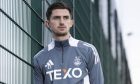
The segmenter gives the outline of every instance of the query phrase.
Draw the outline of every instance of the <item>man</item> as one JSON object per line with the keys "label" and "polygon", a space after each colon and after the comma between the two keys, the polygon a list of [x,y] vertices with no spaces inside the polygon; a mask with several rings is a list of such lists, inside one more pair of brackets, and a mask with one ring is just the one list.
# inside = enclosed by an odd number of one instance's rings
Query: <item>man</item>
{"label": "man", "polygon": [[100,59],[96,50],[94,46],[88,43],[75,39],[70,35],[69,31],[73,24],[71,9],[64,3],[62,2],[56,2],[49,6],[49,7],[46,14],[47,18],[46,25],[52,31],[53,39],[51,43],[46,47],[39,52],[34,58],[34,83],[37,84],[104,84],[104,80],[101,66]]}

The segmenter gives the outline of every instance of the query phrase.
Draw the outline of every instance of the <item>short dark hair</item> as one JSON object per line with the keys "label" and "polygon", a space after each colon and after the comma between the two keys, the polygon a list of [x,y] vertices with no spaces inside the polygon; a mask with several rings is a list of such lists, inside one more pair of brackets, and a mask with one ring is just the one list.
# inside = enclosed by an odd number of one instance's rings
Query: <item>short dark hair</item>
{"label": "short dark hair", "polygon": [[67,9],[69,12],[72,18],[72,12],[70,7],[65,3],[61,1],[62,2],[56,2],[50,5],[46,13],[46,16],[48,20],[49,20],[53,10],[56,9]]}

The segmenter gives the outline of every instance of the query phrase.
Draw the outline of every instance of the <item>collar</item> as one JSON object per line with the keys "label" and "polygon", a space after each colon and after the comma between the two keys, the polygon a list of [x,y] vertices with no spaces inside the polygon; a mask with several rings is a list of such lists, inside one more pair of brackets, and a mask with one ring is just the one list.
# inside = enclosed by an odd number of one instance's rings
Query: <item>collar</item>
{"label": "collar", "polygon": [[71,36],[70,37],[70,38],[66,40],[62,41],[57,41],[53,39],[52,38],[52,42],[48,45],[48,51],[53,49],[55,47],[63,47],[70,46],[77,47],[78,45],[79,40],[76,39]]}
{"label": "collar", "polygon": [[55,41],[55,47],[62,47],[71,46],[69,44],[69,40],[67,39],[68,40],[60,41],[56,41],[55,39],[54,43]]}

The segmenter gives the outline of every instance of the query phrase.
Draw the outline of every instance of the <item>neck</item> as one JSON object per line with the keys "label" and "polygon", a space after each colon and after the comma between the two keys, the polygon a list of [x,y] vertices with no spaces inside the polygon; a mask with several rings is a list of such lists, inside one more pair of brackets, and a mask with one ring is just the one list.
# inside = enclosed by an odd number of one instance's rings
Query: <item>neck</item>
{"label": "neck", "polygon": [[59,36],[53,35],[53,38],[58,41],[63,41],[69,39],[70,35],[69,32],[67,35],[63,36]]}

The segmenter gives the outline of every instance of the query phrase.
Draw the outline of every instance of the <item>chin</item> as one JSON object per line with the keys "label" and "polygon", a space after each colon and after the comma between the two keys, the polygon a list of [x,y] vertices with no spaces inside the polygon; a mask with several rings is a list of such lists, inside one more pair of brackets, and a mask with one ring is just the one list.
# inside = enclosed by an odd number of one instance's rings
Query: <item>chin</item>
{"label": "chin", "polygon": [[62,33],[55,33],[56,36],[65,36],[69,34],[66,32]]}

